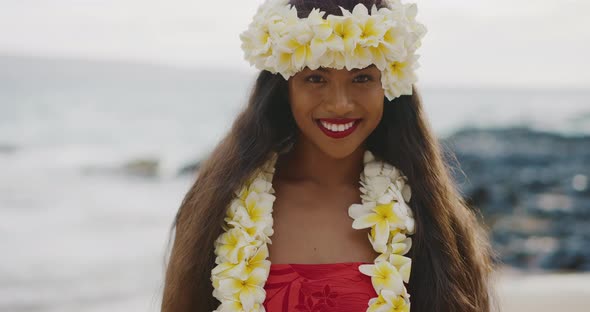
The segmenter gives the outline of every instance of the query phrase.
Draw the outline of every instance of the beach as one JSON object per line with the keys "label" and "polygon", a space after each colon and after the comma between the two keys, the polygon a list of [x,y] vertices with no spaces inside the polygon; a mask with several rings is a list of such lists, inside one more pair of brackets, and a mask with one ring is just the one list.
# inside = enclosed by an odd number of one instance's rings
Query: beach
{"label": "beach", "polygon": [[507,312],[527,311],[544,312],[562,311],[575,312],[586,312],[590,307],[590,273],[524,273],[508,268],[503,268],[498,273],[496,277],[496,289],[502,311]]}

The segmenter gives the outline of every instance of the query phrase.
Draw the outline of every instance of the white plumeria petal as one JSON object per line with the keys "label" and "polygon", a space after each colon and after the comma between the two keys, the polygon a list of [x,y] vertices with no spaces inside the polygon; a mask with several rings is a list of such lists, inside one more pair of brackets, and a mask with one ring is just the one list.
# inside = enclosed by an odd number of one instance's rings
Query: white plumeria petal
{"label": "white plumeria petal", "polygon": [[366,177],[372,177],[376,176],[381,173],[382,168],[382,164],[378,162],[370,162],[364,165],[364,173]]}
{"label": "white plumeria petal", "polygon": [[409,281],[411,266],[411,258],[395,254],[392,254],[389,259],[389,263],[390,263],[395,267],[397,268],[400,274],[403,278],[404,282],[408,283]]}
{"label": "white plumeria petal", "polygon": [[401,191],[403,198],[405,202],[409,202],[411,198],[411,190],[410,186],[406,184],[402,189]]}
{"label": "white plumeria petal", "polygon": [[353,221],[352,227],[355,229],[361,229],[368,228],[372,227],[379,222],[379,218],[376,214],[372,213],[361,216]]}
{"label": "white plumeria petal", "polygon": [[366,164],[371,162],[375,160],[375,157],[371,151],[367,150],[366,150],[363,157],[363,162],[366,166]]}
{"label": "white plumeria petal", "polygon": [[250,186],[251,191],[253,191],[257,193],[262,193],[269,192],[272,186],[272,184],[264,179],[260,178],[256,178],[252,183],[251,188]]}
{"label": "white plumeria petal", "polygon": [[374,176],[370,177],[366,177],[365,184],[371,187],[365,187],[366,191],[367,191],[366,195],[370,196],[374,200],[376,201],[387,192],[390,186],[391,182],[389,177],[383,176]]}
{"label": "white plumeria petal", "polygon": [[385,248],[384,248],[388,240],[390,230],[389,228],[389,224],[386,222],[380,222],[375,225],[375,238],[374,236],[375,245],[382,246],[381,252],[384,251]]}
{"label": "white plumeria petal", "polygon": [[415,232],[415,220],[412,218],[408,218],[407,220],[406,218],[406,222],[405,226],[408,233],[409,234],[414,234]]}
{"label": "white plumeria petal", "polygon": [[380,204],[385,204],[391,202],[394,198],[393,194],[389,192],[388,192],[384,194],[377,199],[377,203]]}
{"label": "white plumeria petal", "polygon": [[349,216],[354,219],[356,219],[366,214],[371,213],[372,209],[375,207],[375,203],[367,203],[365,204],[352,204],[349,208]]}

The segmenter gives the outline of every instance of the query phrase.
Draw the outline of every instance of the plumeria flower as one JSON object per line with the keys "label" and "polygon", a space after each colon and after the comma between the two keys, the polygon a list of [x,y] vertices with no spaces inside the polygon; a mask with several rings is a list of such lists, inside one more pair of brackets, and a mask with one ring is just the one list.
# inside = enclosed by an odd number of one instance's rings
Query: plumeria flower
{"label": "plumeria flower", "polygon": [[390,100],[399,96],[412,94],[412,84],[416,82],[417,80],[413,70],[416,65],[417,55],[409,55],[406,59],[389,63],[388,65],[382,74],[381,78],[382,84],[387,87],[384,88],[386,95]]}
{"label": "plumeria flower", "polygon": [[282,3],[280,4],[275,1],[275,3],[265,3],[268,4],[260,7],[257,14],[247,30],[239,35],[242,42],[242,48],[245,52],[245,59],[259,68],[271,69],[267,67],[267,60],[273,56],[273,42],[276,38],[278,33],[282,33],[289,23],[295,23],[297,19],[293,18],[293,14],[287,10]]}
{"label": "plumeria flower", "polygon": [[236,228],[232,228],[219,236],[215,243],[215,254],[219,257],[220,261],[228,261],[231,263],[238,263],[239,259],[239,253],[242,248],[251,244],[255,239],[249,235],[244,231],[240,229]]}
{"label": "plumeria flower", "polygon": [[[243,187],[235,193],[237,197],[232,200],[227,211],[225,220],[226,224],[234,228],[238,228],[242,230],[251,237],[260,237],[266,242],[270,242],[270,237],[273,233],[272,207],[275,197],[273,194],[272,184],[267,180],[263,179],[263,175],[259,175],[246,184],[248,187]],[[224,226],[227,232],[227,226]]]}
{"label": "plumeria flower", "polygon": [[298,24],[299,20],[295,6],[281,6],[271,10],[267,16],[261,16],[260,23],[267,23],[269,31],[271,37],[275,42],[287,33],[288,33],[291,27]]}
{"label": "plumeria flower", "polygon": [[235,192],[237,199],[242,199],[240,200],[245,201],[246,197],[252,192],[262,193],[263,192],[270,192],[272,189],[272,184],[268,178],[264,174],[264,172],[260,172],[247,179],[244,183],[244,185]]}
{"label": "plumeria flower", "polygon": [[340,61],[338,55],[332,52],[344,52],[344,42],[342,37],[334,30],[330,21],[323,18],[324,12],[314,9],[308,17],[306,22],[312,27],[315,35],[311,42],[311,49],[314,56],[316,56],[317,63],[321,66],[329,65],[336,60]]}
{"label": "plumeria flower", "polygon": [[358,40],[359,35],[361,34],[361,30],[357,23],[353,19],[344,16],[328,15],[327,19],[332,26],[335,34],[342,38],[344,50],[344,55],[350,54],[356,45]]}
{"label": "plumeria flower", "polygon": [[389,239],[386,244],[376,240],[375,235],[375,228],[371,228],[370,234],[368,234],[370,243],[371,243],[375,251],[382,253],[377,257],[375,261],[387,261],[392,253],[393,254],[405,255],[411,247],[412,243],[411,238],[406,236],[403,232],[406,232],[401,229],[390,230]]}
{"label": "plumeria flower", "polygon": [[[277,68],[280,70],[293,67],[296,71],[302,70],[305,64],[314,64],[314,59],[310,44],[314,36],[312,29],[307,23],[299,23],[294,26],[291,35],[287,35],[281,38],[280,47],[280,56],[277,60]],[[289,59],[288,54],[292,57]]]}
{"label": "plumeria flower", "polygon": [[[236,198],[232,199],[226,212],[226,216],[224,219],[225,222],[229,224],[229,223],[233,221],[237,219],[236,218],[235,213],[236,215],[237,210],[244,206],[244,203],[242,199],[238,197],[239,198]],[[227,226],[223,225],[226,231],[228,230]],[[238,192],[236,192],[236,194],[240,195],[242,191]],[[243,192],[245,193],[246,188],[242,188]]]}
{"label": "plumeria flower", "polygon": [[243,256],[237,264],[234,264],[229,262],[225,262],[218,265],[212,270],[212,274],[221,275],[227,277],[234,277],[243,280],[255,270],[258,269],[263,269],[269,272],[271,263],[267,259],[269,255],[267,244],[263,244],[259,247],[249,246],[245,248],[247,251],[243,252]]}
{"label": "plumeria flower", "polygon": [[272,183],[270,182],[266,179],[261,176],[260,176],[255,179],[252,182],[249,187],[250,192],[263,193],[270,192],[272,189]]}
{"label": "plumeria flower", "polygon": [[272,221],[272,207],[274,200],[274,195],[272,195],[265,193],[250,192],[244,201],[244,206],[237,207],[232,221],[236,221],[246,228],[256,227],[262,229]]}
{"label": "plumeria flower", "polygon": [[312,10],[305,21],[305,23],[309,25],[312,29],[316,37],[322,40],[326,39],[334,32],[329,22],[322,17],[326,14],[319,9],[312,9]]}
{"label": "plumeria flower", "polygon": [[[363,47],[376,46],[387,30],[386,25],[386,21],[382,15],[374,14],[369,15],[368,8],[359,3],[353,9],[350,15],[354,20],[356,20],[361,30],[359,37],[359,42]],[[373,5],[371,9],[372,13],[378,13],[376,5]]]}
{"label": "plumeria flower", "polygon": [[394,266],[402,277],[404,282],[408,284],[410,276],[411,270],[411,258],[396,254],[391,254],[389,259],[388,262]]}
{"label": "plumeria flower", "polygon": [[405,219],[402,219],[395,208],[396,204],[394,201],[388,204],[381,204],[369,203],[360,205],[358,204],[354,204],[349,207],[349,215],[356,220],[353,221],[352,227],[356,229],[363,229],[375,226],[375,244],[379,246],[384,246],[388,240],[390,229],[405,225]]}
{"label": "plumeria flower", "polygon": [[388,249],[387,242],[387,240],[378,240],[376,236],[376,231],[375,227],[372,227],[368,235],[369,240],[374,250],[380,253],[383,253],[375,260],[385,260],[389,259],[386,257],[390,254],[385,255]]}
{"label": "plumeria flower", "polygon": [[374,264],[363,264],[359,266],[359,271],[362,273],[371,277],[372,284],[377,293],[384,289],[391,291],[398,295],[402,293],[404,288],[402,277],[399,272],[397,268],[387,261],[382,261]]}
{"label": "plumeria flower", "polygon": [[275,51],[272,61],[273,67],[276,72],[278,72],[287,80],[297,72],[293,63],[293,52],[282,50],[284,51]]}
{"label": "plumeria flower", "polygon": [[384,201],[380,201],[379,199],[386,195],[389,191],[391,180],[386,176],[375,176],[371,177],[366,177],[360,181],[361,186],[362,198],[366,201],[372,201],[384,203],[390,202],[392,198],[388,200]]}
{"label": "plumeria flower", "polygon": [[260,17],[254,20],[249,26],[246,31],[240,34],[240,38],[242,41],[242,48],[246,51],[251,55],[258,55],[265,54],[270,48],[272,43],[270,35],[270,30],[268,26],[268,19],[267,17],[263,19]]}
{"label": "plumeria flower", "polygon": [[[212,312],[228,312],[243,311],[247,311],[239,300],[224,300],[219,307],[215,310]],[[255,303],[254,308],[247,312],[259,312],[265,311],[264,307],[259,303]]]}
{"label": "plumeria flower", "polygon": [[374,63],[373,53],[369,47],[373,47],[378,45],[381,37],[382,37],[386,30],[381,16],[375,16],[369,15],[367,7],[360,3],[355,6],[351,12],[341,8],[344,18],[355,24],[358,30],[355,34],[357,36],[356,43],[347,47],[348,56],[345,61],[345,65],[347,69],[360,68],[364,68]]}
{"label": "plumeria flower", "polygon": [[389,246],[391,249],[391,253],[395,254],[404,255],[408,253],[411,248],[412,244],[412,240],[411,237],[407,237],[407,236],[399,232],[394,232],[392,236],[391,242]]}
{"label": "plumeria flower", "polygon": [[[408,50],[406,46],[408,33],[405,28],[399,25],[399,23],[387,19],[385,15],[382,15],[384,19],[383,23],[386,25],[385,31],[376,45],[370,47],[370,51],[372,52],[375,59],[375,64],[382,72],[386,68],[388,64],[397,60],[404,59],[408,53]],[[379,9],[383,11],[388,9]]]}
{"label": "plumeria flower", "polygon": [[343,48],[342,38],[341,38],[335,34],[329,22],[323,18],[325,12],[321,11],[318,9],[313,9],[306,20],[306,24],[310,26],[314,34],[314,36],[310,43],[311,54],[315,56],[314,61],[307,64],[310,69],[314,70],[321,66],[323,61],[322,57],[329,49],[333,51],[338,50],[342,50]]}
{"label": "plumeria flower", "polygon": [[244,310],[249,311],[254,308],[256,304],[260,304],[264,302],[266,293],[263,287],[268,277],[267,271],[259,268],[253,271],[247,278],[243,280],[235,278],[228,278],[220,279],[218,283],[218,291],[222,298],[227,298],[232,299],[239,298]]}
{"label": "plumeria flower", "polygon": [[402,296],[398,295],[394,292],[386,290],[382,290],[379,294],[379,296],[370,300],[369,301],[369,307],[366,312],[410,312],[410,305],[408,301]]}
{"label": "plumeria flower", "polygon": [[417,14],[417,6],[413,3],[403,5],[404,18],[405,18],[403,23],[406,27],[408,32],[406,36],[406,48],[409,50],[414,51],[421,46],[421,39],[426,35],[427,31],[426,27],[422,24],[417,22],[415,18]]}

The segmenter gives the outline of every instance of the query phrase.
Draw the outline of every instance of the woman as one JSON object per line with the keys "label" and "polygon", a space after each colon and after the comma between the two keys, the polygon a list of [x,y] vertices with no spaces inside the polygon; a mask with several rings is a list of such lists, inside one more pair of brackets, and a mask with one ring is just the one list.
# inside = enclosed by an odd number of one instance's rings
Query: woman
{"label": "woman", "polygon": [[393,0],[322,1],[304,0],[268,0],[259,10],[249,29],[241,36],[247,60],[261,69],[248,105],[235,121],[231,130],[201,167],[198,178],[186,196],[175,218],[175,238],[167,270],[161,311],[410,311],[431,311],[489,311],[488,275],[491,271],[490,249],[475,218],[457,191],[451,179],[439,145],[429,126],[415,86],[416,51],[426,30],[414,20],[416,7]]}

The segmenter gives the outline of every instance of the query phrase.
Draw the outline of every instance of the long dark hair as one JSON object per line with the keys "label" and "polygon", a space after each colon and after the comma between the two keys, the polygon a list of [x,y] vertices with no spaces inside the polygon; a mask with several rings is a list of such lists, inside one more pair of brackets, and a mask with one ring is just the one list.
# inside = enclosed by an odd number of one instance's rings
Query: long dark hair
{"label": "long dark hair", "polygon": [[[427,121],[418,91],[414,85],[412,95],[404,95],[391,101],[385,100],[382,120],[367,140],[367,149],[398,168],[407,176],[412,189],[411,207],[415,215],[417,232],[413,235],[413,245],[409,254],[413,261],[408,291],[411,295],[412,312],[439,311],[490,311],[490,296],[488,290],[488,277],[492,269],[491,252],[487,239],[476,218],[458,192],[449,172],[450,166],[445,162],[443,152]],[[198,177],[184,198],[175,218],[172,230],[175,230],[174,241],[167,265],[162,304],[162,312],[210,312],[220,304],[212,295],[211,271],[214,266],[214,240],[221,234],[224,215],[234,192],[252,173],[266,161],[272,151],[279,151],[296,139],[298,129],[293,118],[288,100],[288,83],[278,74],[262,71],[258,76],[247,106],[238,116],[231,129],[201,166]],[[298,8],[300,17],[306,16],[312,8],[319,8],[331,14],[341,14],[338,5],[350,10],[357,4],[384,6],[380,1],[320,1],[296,0],[290,2]]]}

